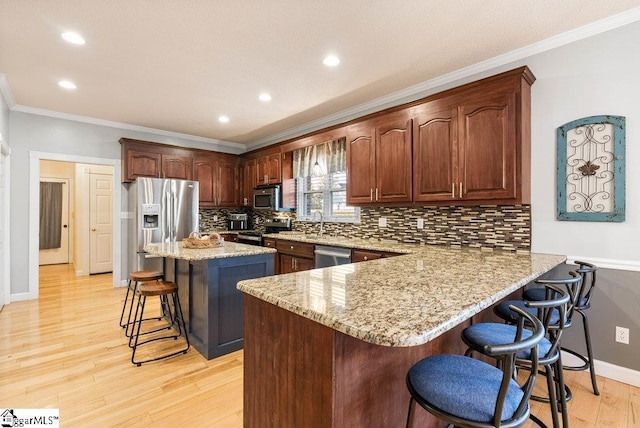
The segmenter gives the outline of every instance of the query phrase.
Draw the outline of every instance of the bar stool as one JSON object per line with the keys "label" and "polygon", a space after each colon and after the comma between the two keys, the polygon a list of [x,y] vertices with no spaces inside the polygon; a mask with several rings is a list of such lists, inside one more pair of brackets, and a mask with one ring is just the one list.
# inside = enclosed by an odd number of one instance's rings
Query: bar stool
{"label": "bar stool", "polygon": [[[133,323],[133,330],[130,339],[130,346],[132,350],[131,362],[139,366],[144,363],[167,358],[180,354],[186,354],[190,347],[189,341],[183,314],[180,303],[178,292],[178,286],[174,283],[166,281],[158,281],[154,282],[143,282],[137,286],[138,304],[136,308]],[[149,331],[141,332],[141,328],[144,318],[144,313],[147,297],[152,297],[155,296],[167,299],[171,298],[173,309],[171,316],[171,322],[169,327],[163,327]],[[171,352],[166,353],[159,356],[140,360],[136,360],[136,353],[141,346],[153,342],[165,340],[176,340],[182,336],[185,338],[185,346]],[[162,335],[155,334],[140,342],[140,336],[159,332],[168,329],[175,329],[174,333]]]}
{"label": "bar stool", "polygon": [[[575,270],[582,278],[579,289],[575,291],[571,294],[572,290],[569,290],[571,295],[571,304],[569,312],[569,318],[571,319],[573,310],[581,315],[587,355],[587,357],[575,351],[562,346],[561,350],[573,355],[582,361],[584,365],[576,366],[563,366],[564,370],[578,371],[589,370],[591,378],[592,387],[595,395],[600,395],[597,384],[595,369],[593,361],[593,356],[588,319],[585,311],[591,307],[591,301],[596,282],[596,273],[597,267],[591,263],[577,261],[573,262],[580,267]],[[539,300],[544,298],[544,290],[539,288],[531,288],[524,291],[523,297],[527,300]]]}
{"label": "bar stool", "polygon": [[[509,324],[489,323],[482,323],[468,327],[462,334],[463,341],[469,346],[468,353],[475,351],[482,353],[482,347],[488,344],[499,343],[506,340],[514,334],[515,315],[510,307],[516,306],[535,313],[542,322],[545,329],[545,337],[539,345],[539,365],[544,366],[549,398],[532,395],[531,399],[538,401],[549,402],[553,424],[556,428],[560,426],[558,415],[558,407],[562,417],[562,426],[568,427],[567,397],[567,390],[564,380],[560,347],[562,333],[568,324],[568,311],[571,297],[568,289],[574,289],[579,286],[581,279],[579,275],[574,272],[570,272],[571,277],[566,279],[539,279],[534,282],[545,287],[545,299],[536,301],[507,301],[501,303],[494,308],[494,313],[505,320]],[[530,356],[524,355],[519,355],[516,361],[517,367],[530,370]],[[530,416],[539,425],[544,426],[538,418]]]}
{"label": "bar stool", "polygon": [[[502,370],[490,364],[466,356],[456,355],[437,355],[423,359],[412,366],[408,372],[406,382],[411,395],[406,426],[411,427],[416,402],[430,413],[452,425],[468,427],[512,427],[521,426],[530,416],[529,398],[534,385],[537,372],[538,356],[537,346],[543,338],[544,328],[540,320],[530,313],[514,306],[513,310],[521,318],[516,327],[517,332],[508,343],[484,346],[483,352],[499,361]],[[531,354],[531,370],[526,380],[520,385],[514,376],[516,354],[524,353]],[[532,330],[524,330],[525,319]]]}
{"label": "bar stool", "polygon": [[[137,286],[143,282],[163,280],[163,273],[158,271],[151,271],[143,270],[141,271],[131,272],[129,275],[127,291],[123,304],[120,322],[120,326],[124,328],[126,337],[130,337],[131,333],[129,329],[131,322],[131,317],[133,309]],[[127,321],[124,322],[125,313],[127,310],[128,305],[128,310]],[[131,294],[131,299],[128,298]]]}

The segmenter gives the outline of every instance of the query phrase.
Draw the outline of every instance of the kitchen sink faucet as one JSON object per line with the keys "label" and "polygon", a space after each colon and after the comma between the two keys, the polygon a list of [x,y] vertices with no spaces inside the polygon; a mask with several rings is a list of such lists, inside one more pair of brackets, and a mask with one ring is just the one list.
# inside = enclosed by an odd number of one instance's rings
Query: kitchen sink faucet
{"label": "kitchen sink faucet", "polygon": [[320,224],[318,236],[321,237],[322,237],[323,233],[323,213],[320,211],[316,211],[313,213],[312,220],[313,221],[317,221],[316,218],[316,214],[319,214],[320,218]]}

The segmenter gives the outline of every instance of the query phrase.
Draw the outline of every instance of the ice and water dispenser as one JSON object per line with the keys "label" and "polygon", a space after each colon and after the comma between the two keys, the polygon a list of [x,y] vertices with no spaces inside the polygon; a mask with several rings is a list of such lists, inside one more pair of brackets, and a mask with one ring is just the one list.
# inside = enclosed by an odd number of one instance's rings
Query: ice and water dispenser
{"label": "ice and water dispenser", "polygon": [[142,204],[141,208],[142,222],[142,229],[147,230],[158,229],[160,226],[159,222],[160,220],[160,204]]}

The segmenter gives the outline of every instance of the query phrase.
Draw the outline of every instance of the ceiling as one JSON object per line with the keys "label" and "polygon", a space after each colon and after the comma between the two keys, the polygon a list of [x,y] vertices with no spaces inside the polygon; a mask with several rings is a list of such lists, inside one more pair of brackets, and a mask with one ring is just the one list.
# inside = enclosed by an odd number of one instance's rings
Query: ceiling
{"label": "ceiling", "polygon": [[[0,0],[0,72],[6,76],[4,94],[10,93],[9,107],[24,111],[53,112],[177,133],[203,141],[263,145],[283,136],[291,136],[328,117],[487,60],[595,22],[634,9],[636,15],[640,0],[591,1],[577,0],[488,0],[480,1],[389,0],[109,0]],[[82,34],[87,44],[79,46],[66,43],[59,34],[71,30]],[[339,56],[342,62],[332,69],[323,65],[322,57],[331,53]],[[56,85],[63,78],[74,81],[78,89],[68,91]],[[257,98],[263,91],[271,94],[272,100],[264,103]],[[229,123],[219,123],[218,115],[229,116]]]}

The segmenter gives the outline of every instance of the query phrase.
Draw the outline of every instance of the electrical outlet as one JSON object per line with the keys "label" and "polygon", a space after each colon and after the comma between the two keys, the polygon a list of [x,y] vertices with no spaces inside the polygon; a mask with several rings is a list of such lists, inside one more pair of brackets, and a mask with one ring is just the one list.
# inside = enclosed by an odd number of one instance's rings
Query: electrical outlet
{"label": "electrical outlet", "polygon": [[216,222],[218,221],[218,216],[216,215],[213,216],[213,221]]}
{"label": "electrical outlet", "polygon": [[418,218],[417,221],[417,226],[416,224],[417,229],[423,229],[424,227],[424,219],[420,218]]}
{"label": "electrical outlet", "polygon": [[386,217],[380,217],[378,222],[378,226],[381,227],[387,227],[387,221]]}
{"label": "electrical outlet", "polygon": [[625,344],[629,344],[629,329],[627,328],[616,326],[616,334],[615,338],[616,342]]}

